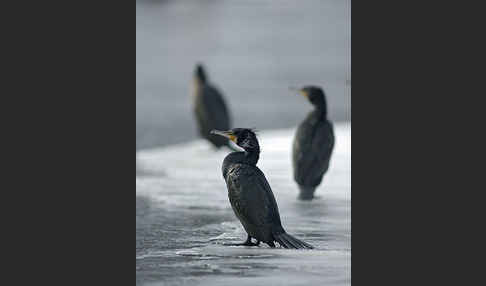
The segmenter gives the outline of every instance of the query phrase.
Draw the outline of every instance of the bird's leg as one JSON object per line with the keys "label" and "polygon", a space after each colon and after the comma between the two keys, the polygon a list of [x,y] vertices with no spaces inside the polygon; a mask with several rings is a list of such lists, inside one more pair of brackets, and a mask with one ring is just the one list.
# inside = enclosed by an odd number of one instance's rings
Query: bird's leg
{"label": "bird's leg", "polygon": [[251,240],[251,236],[249,234],[246,241],[242,243],[226,244],[224,245],[229,246],[258,246],[260,242],[261,241],[257,241],[257,243],[253,243]]}
{"label": "bird's leg", "polygon": [[249,246],[254,246],[257,244],[253,243],[252,244],[251,237],[249,234],[247,237],[247,240],[243,243],[242,244],[242,245]]}

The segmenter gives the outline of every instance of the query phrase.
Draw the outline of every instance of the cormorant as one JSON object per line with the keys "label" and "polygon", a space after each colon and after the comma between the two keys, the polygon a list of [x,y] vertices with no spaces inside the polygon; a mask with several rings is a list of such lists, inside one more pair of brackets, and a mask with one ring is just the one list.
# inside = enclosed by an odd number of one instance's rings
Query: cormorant
{"label": "cormorant", "polygon": [[300,124],[296,132],[293,143],[293,157],[292,155],[293,164],[294,178],[300,189],[299,198],[303,200],[311,200],[314,196],[315,189],[321,182],[329,167],[329,163],[334,146],[335,137],[332,124],[327,118],[327,106],[324,92],[321,88],[314,86],[307,86],[297,91],[309,100],[315,109],[309,113],[305,120]]}
{"label": "cormorant", "polygon": [[201,64],[197,64],[194,73],[194,89],[193,106],[199,132],[201,136],[209,141],[217,148],[226,145],[232,148],[227,138],[217,136],[210,134],[211,129],[215,129],[226,130],[230,129],[231,121],[229,112],[221,93],[217,88],[210,84],[204,68]]}
{"label": "cormorant", "polygon": [[[234,142],[245,151],[238,152],[232,152],[225,157],[222,167],[222,173],[227,185],[228,195],[233,211],[242,224],[248,235],[245,242],[232,245],[258,246],[260,242],[264,242],[271,247],[275,247],[274,241],[277,241],[283,248],[314,248],[309,244],[304,242],[286,233],[281,223],[277,204],[270,186],[263,173],[256,165],[259,159],[260,149],[258,141],[253,130],[242,128],[235,128],[227,131],[222,131],[214,130],[210,133],[223,136]],[[256,239],[256,243],[251,242],[251,238]]]}

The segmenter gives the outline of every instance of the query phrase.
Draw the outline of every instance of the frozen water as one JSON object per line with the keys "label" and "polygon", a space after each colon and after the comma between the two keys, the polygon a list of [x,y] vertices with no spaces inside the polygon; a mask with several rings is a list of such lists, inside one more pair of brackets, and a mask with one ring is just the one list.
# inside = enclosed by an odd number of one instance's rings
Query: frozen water
{"label": "frozen water", "polygon": [[266,175],[278,203],[283,225],[287,232],[316,246],[316,250],[301,250],[271,249],[265,244],[255,247],[236,247],[222,246],[223,242],[239,242],[246,239],[246,233],[233,213],[227,197],[227,189],[221,173],[221,164],[229,150],[214,150],[206,141],[198,140],[187,143],[137,152],[136,199],[136,264],[137,284],[154,285],[350,285],[351,275],[351,125],[347,123],[336,124],[336,145],[329,171],[315,193],[319,196],[309,203],[296,200],[298,189],[292,178],[291,157],[291,145],[295,130],[291,129],[262,131],[259,135],[262,152],[258,165]]}

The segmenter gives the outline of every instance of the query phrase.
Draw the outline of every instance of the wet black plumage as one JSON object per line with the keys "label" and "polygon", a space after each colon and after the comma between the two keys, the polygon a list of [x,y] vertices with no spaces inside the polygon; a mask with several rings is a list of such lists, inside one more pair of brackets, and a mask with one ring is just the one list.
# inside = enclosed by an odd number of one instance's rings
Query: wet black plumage
{"label": "wet black plumage", "polygon": [[200,63],[196,67],[194,74],[194,91],[193,104],[194,112],[198,127],[199,134],[210,142],[216,147],[219,148],[226,145],[230,146],[227,138],[216,136],[209,133],[213,129],[226,130],[230,129],[231,123],[231,119],[229,111],[222,94],[217,88],[210,83],[204,68]]}
{"label": "wet black plumage", "polygon": [[[228,196],[232,207],[235,214],[242,224],[248,235],[246,242],[236,245],[257,245],[262,241],[273,247],[275,241],[285,248],[313,248],[312,246],[286,233],[281,223],[278,207],[271,188],[263,173],[256,165],[259,159],[260,149],[255,133],[250,129],[236,128],[228,131],[212,131],[213,134],[217,134],[228,138],[246,151],[239,152],[232,152],[224,159],[222,168],[223,176],[226,182],[228,191]],[[256,244],[251,242],[251,237],[257,240]]]}
{"label": "wet black plumage", "polygon": [[327,118],[327,105],[324,92],[321,88],[313,86],[308,86],[300,90],[300,93],[306,96],[310,102],[314,105],[315,109],[309,113],[305,120],[299,125],[294,138],[293,145],[293,164],[294,178],[300,188],[299,198],[306,200],[313,199],[315,190],[322,180],[329,167],[329,164],[334,146],[335,137],[332,123]]}

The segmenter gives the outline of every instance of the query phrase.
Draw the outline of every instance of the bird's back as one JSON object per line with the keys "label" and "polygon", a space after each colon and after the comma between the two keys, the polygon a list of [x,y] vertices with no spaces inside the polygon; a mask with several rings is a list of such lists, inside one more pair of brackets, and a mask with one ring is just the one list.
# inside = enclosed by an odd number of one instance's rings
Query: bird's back
{"label": "bird's back", "polygon": [[334,132],[332,123],[325,119],[320,119],[318,113],[314,111],[300,124],[295,135],[293,145],[293,158],[294,180],[300,185],[305,186],[314,187],[320,184],[325,173],[328,169],[330,160],[334,146]]}
{"label": "bird's back", "polygon": [[242,224],[249,235],[261,241],[268,242],[273,241],[273,233],[283,231],[281,223],[277,204],[272,191],[263,173],[258,167],[240,163],[236,163],[231,165],[226,174],[225,178],[227,185],[229,199],[234,212]]}
{"label": "bird's back", "polygon": [[230,116],[224,100],[220,92],[214,87],[208,84],[203,84],[198,90],[196,96],[194,109],[199,129],[200,135],[212,142],[215,146],[219,147],[227,144],[227,138],[216,136],[210,134],[210,131],[214,129],[221,130],[226,130],[230,129]]}

